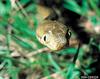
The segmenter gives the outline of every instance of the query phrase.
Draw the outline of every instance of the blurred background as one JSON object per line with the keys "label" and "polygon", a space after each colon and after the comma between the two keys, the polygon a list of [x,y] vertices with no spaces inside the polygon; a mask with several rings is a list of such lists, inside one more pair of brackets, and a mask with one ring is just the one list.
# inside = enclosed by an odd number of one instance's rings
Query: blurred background
{"label": "blurred background", "polygon": [[[82,79],[86,78],[93,79],[99,79],[100,69],[100,17],[100,0],[0,0],[0,79]],[[39,42],[36,37],[36,28],[37,28],[39,23],[40,23],[45,19],[56,20],[60,22],[69,27],[72,31],[72,35],[69,41],[69,45],[67,48],[57,51],[53,51],[53,52]],[[80,41],[81,45],[79,47],[79,43]]]}

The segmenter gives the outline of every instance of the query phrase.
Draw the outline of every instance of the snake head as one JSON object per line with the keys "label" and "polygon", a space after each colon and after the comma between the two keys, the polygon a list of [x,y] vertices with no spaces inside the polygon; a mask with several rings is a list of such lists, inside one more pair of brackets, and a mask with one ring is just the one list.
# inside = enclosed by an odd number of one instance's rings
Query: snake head
{"label": "snake head", "polygon": [[59,50],[65,47],[66,44],[68,44],[68,41],[70,37],[70,33],[68,28],[64,25],[63,24],[56,21],[52,21],[48,20],[44,22],[39,25],[36,31],[37,37],[37,38],[40,42],[41,43],[46,46],[52,50]]}

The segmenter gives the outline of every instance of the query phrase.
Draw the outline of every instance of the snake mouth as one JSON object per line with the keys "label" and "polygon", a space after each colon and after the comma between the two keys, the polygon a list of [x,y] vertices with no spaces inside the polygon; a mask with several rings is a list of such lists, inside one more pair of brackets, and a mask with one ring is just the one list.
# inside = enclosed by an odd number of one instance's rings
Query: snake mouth
{"label": "snake mouth", "polygon": [[62,39],[60,38],[56,45],[56,50],[60,50],[64,48],[67,42],[67,41],[63,36]]}
{"label": "snake mouth", "polygon": [[53,43],[47,46],[49,48],[52,50],[56,50],[54,51],[59,50],[60,50],[64,48],[66,44],[65,42],[63,43],[59,42],[61,43]]}
{"label": "snake mouth", "polygon": [[64,48],[66,44],[64,42],[63,44],[59,44],[56,46],[56,50],[60,50]]}
{"label": "snake mouth", "polygon": [[52,50],[60,50],[64,48],[67,42],[66,38],[62,37],[58,38],[56,38],[52,40],[49,40],[51,41],[47,44],[45,45]]}

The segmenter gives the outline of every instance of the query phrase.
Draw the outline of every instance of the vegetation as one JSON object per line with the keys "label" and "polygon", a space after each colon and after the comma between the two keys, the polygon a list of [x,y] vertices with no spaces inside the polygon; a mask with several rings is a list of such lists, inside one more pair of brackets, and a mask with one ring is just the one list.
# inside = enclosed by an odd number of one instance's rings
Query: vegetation
{"label": "vegetation", "polygon": [[[100,67],[99,59],[100,61],[100,8],[100,1],[98,0],[80,0],[82,1],[76,0],[62,0],[52,0],[43,0],[43,3],[39,0],[0,0],[0,79],[80,79],[83,77],[94,77],[97,79],[99,78]],[[79,25],[84,28],[80,28],[90,35],[89,43],[85,43],[80,40],[81,39],[76,39],[76,36],[80,36],[81,38],[80,34],[76,33],[72,33],[72,37],[70,40],[70,46],[62,50],[52,52],[46,47],[39,43],[39,42],[36,37],[36,27],[37,29],[39,23],[45,18],[46,14],[42,15],[42,10],[39,13],[38,9],[41,4],[47,8],[53,10],[53,8],[49,6],[50,1],[52,2],[54,1],[54,4],[51,4],[55,6],[58,12],[58,14],[62,12],[60,9],[61,7],[65,8],[65,9],[81,16],[81,17],[78,24]],[[64,18],[60,15],[59,18],[63,18],[64,21],[69,19],[70,18]],[[72,27],[68,26],[72,29],[73,29],[73,25]],[[48,12],[46,8],[46,11],[43,11],[44,12]],[[47,3],[44,2],[48,1],[48,6]],[[62,3],[62,6],[60,6],[60,3]],[[81,45],[79,45],[79,42],[81,42]],[[60,8],[56,7],[59,6]],[[74,22],[74,21],[75,20],[71,21]],[[69,17],[72,18],[74,17]],[[81,29],[76,29],[79,30]],[[76,31],[75,29],[74,32]]]}

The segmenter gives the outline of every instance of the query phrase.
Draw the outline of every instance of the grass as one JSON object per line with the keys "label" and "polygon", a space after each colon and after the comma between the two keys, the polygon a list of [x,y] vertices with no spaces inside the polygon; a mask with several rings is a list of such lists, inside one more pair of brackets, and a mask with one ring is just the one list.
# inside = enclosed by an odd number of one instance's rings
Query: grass
{"label": "grass", "polygon": [[[93,40],[89,43],[85,49],[84,46],[85,46],[83,43],[79,50],[81,51],[78,51],[79,55],[80,56],[76,56],[76,58],[74,62],[72,61],[75,56],[77,50],[78,50],[76,46],[74,46],[55,52],[52,53],[48,51],[48,49],[44,46],[40,44],[36,37],[36,29],[38,26],[39,20],[38,20],[36,15],[37,13],[37,8],[38,4],[34,1],[30,0],[22,0],[18,1],[12,5],[17,5],[17,7],[14,7],[10,4],[13,3],[9,0],[6,1],[6,3],[1,0],[0,3],[0,79],[6,79],[4,78],[13,79],[21,79],[20,75],[25,76],[22,74],[25,74],[27,78],[31,79],[32,76],[34,79],[38,79],[42,78],[47,79],[46,77],[48,77],[48,79],[52,79],[51,76],[52,74],[57,73],[55,74],[60,73],[59,77],[66,79],[79,79],[81,75],[81,73],[88,75],[96,70],[94,66],[94,68],[90,68],[90,65],[98,60],[95,58],[93,58],[92,54],[89,54],[89,57],[88,54],[89,52],[92,53],[97,52],[97,54],[99,54],[100,48],[100,41],[99,41],[93,37]],[[93,27],[95,27],[100,24],[99,22],[100,20],[100,11],[98,7],[97,7],[99,0],[94,0],[96,1],[91,0],[87,1],[88,0],[82,0],[82,6],[81,6],[74,0],[68,1],[70,0],[64,0],[63,6],[67,9],[68,9],[82,16],[83,16],[87,17],[89,21],[93,24]],[[21,6],[24,5],[28,3],[28,2],[32,1],[32,3],[27,7],[25,8]],[[89,11],[93,11],[94,15],[89,15]],[[59,78],[57,75],[55,79]],[[95,47],[95,52],[94,50]],[[35,51],[35,55],[34,53]]]}

